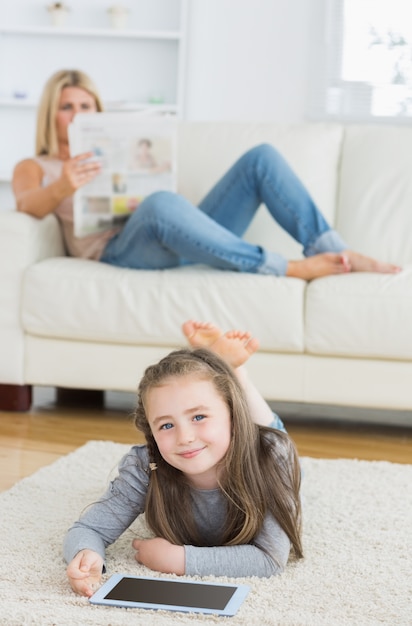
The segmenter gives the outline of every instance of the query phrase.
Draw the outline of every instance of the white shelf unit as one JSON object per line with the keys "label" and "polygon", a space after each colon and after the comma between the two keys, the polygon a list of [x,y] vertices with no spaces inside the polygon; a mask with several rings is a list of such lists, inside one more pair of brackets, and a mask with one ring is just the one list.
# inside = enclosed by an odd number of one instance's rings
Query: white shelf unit
{"label": "white shelf unit", "polygon": [[[10,181],[14,165],[23,158],[33,155],[37,104],[45,82],[52,73],[63,68],[81,69],[91,76],[98,87],[107,111],[154,109],[184,117],[184,107],[188,0],[141,0],[143,19],[137,14],[123,31],[105,27],[102,22],[105,9],[99,5],[100,16],[92,0],[72,0],[74,23],[64,27],[57,27],[39,22],[48,20],[44,5],[41,15],[33,13],[33,24],[20,23],[34,10],[29,0],[14,0],[14,14],[4,18],[0,27],[0,131],[2,138],[0,145],[0,188]],[[131,5],[134,15],[138,10],[137,3]]]}

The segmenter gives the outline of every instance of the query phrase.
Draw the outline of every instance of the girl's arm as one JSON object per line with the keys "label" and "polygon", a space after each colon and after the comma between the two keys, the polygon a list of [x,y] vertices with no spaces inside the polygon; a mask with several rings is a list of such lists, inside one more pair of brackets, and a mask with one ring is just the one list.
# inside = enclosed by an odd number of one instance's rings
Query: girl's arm
{"label": "girl's arm", "polygon": [[185,575],[185,550],[184,546],[175,545],[162,538],[154,538],[146,540],[135,539],[132,543],[133,547],[136,551],[135,557],[138,562],[153,570],[165,573],[180,575]]}
{"label": "girl's arm", "polygon": [[133,546],[136,550],[136,560],[150,569],[164,573],[183,575],[243,577],[249,576],[268,577],[281,573],[284,569],[288,560],[290,549],[289,539],[273,517],[267,516],[261,531],[256,539],[256,544],[251,544],[234,546],[198,547],[189,545],[181,546],[173,545],[164,539],[158,538],[143,540],[133,540]]}
{"label": "girl's arm", "polygon": [[12,186],[16,201],[18,211],[24,212],[40,219],[48,214],[53,212],[64,199],[71,196],[78,188],[94,179],[100,171],[101,167],[99,163],[94,161],[86,161],[94,153],[86,153],[64,161],[60,178],[46,187],[41,186],[44,174],[39,163],[33,159],[26,159],[17,164],[13,173]]}
{"label": "girl's arm", "polygon": [[185,575],[193,575],[206,576],[211,575],[233,577],[245,577],[249,576],[268,577],[282,573],[288,561],[290,550],[290,541],[286,534],[272,516],[267,516],[264,523],[262,530],[256,538],[253,544],[230,546],[206,547],[185,546]]}
{"label": "girl's arm", "polygon": [[143,468],[148,467],[146,446],[135,446],[123,458],[119,465],[119,474],[99,501],[87,508],[79,520],[70,528],[65,537],[63,549],[66,562],[70,564],[81,551],[91,551],[99,556],[104,567],[105,548],[116,540],[144,510],[148,481],[148,476]]}

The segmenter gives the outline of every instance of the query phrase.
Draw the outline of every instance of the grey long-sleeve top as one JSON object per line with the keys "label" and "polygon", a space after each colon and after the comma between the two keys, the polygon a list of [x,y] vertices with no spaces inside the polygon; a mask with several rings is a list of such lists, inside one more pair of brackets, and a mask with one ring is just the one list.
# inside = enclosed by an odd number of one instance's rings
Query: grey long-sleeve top
{"label": "grey long-sleeve top", "polygon": [[[266,516],[262,529],[251,544],[232,546],[221,546],[222,529],[225,523],[225,504],[224,497],[219,489],[207,490],[193,489],[194,518],[205,541],[213,547],[199,547],[185,544],[185,575],[242,577],[251,576],[268,577],[282,572],[287,562],[290,550],[290,541],[275,519],[270,515]],[[64,558],[68,564],[81,549],[93,550],[105,558],[105,548],[116,540],[144,510],[149,477],[149,463],[146,445],[133,446],[120,462],[118,475],[98,502],[89,507],[81,517],[69,530],[64,541]]]}

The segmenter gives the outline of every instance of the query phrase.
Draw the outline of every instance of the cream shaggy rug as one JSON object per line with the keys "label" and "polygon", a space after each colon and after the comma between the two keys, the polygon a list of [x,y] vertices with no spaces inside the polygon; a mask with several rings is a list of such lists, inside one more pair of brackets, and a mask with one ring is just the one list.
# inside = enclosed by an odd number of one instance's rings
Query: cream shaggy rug
{"label": "cream shaggy rug", "polygon": [[[130,446],[114,443],[93,441],[22,481],[0,496],[0,624],[6,626],[115,626],[132,625],[157,626],[229,623],[234,626],[269,625],[293,626],[350,625],[362,626],[380,624],[395,626],[412,624],[411,552],[412,542],[412,465],[342,460],[318,460],[303,457],[304,536],[305,560],[289,565],[284,575],[267,579],[241,579],[252,589],[236,616],[229,618],[213,616],[93,606],[87,600],[72,593],[66,580],[61,548],[64,533],[85,506],[98,497],[116,468],[117,462]],[[141,575],[150,573],[134,561],[130,547],[132,533],[128,530],[108,552],[109,571]],[[133,527],[134,532],[146,532],[139,520]]]}

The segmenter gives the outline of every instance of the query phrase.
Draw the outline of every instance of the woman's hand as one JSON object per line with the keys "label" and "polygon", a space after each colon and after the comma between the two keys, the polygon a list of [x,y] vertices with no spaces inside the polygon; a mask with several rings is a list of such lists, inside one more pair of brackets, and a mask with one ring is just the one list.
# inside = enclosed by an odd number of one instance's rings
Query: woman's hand
{"label": "woman's hand", "polygon": [[71,586],[73,590],[80,595],[91,597],[98,587],[101,581],[103,567],[104,563],[102,557],[97,553],[91,550],[82,550],[76,555],[67,567],[67,575]]}
{"label": "woman's hand", "polygon": [[40,218],[54,211],[64,199],[71,196],[80,187],[92,181],[101,172],[101,165],[97,160],[89,160],[94,156],[94,152],[88,152],[69,159],[63,162],[62,171],[60,177],[52,183],[44,187],[42,185],[43,171],[38,162],[33,159],[27,159],[17,164],[14,171],[12,184],[18,210]]}
{"label": "woman's hand", "polygon": [[138,562],[153,570],[171,574],[184,575],[185,571],[185,552],[183,546],[175,545],[164,539],[160,538],[153,538],[155,539],[143,540],[135,539],[132,543],[133,548],[137,551],[135,557]]}
{"label": "woman's hand", "polygon": [[95,160],[91,160],[94,155],[94,152],[87,152],[76,156],[65,161],[62,168],[61,181],[65,187],[67,195],[71,195],[80,187],[92,181],[101,171],[101,163]]}

